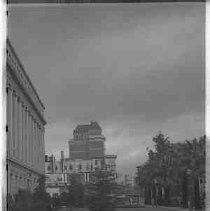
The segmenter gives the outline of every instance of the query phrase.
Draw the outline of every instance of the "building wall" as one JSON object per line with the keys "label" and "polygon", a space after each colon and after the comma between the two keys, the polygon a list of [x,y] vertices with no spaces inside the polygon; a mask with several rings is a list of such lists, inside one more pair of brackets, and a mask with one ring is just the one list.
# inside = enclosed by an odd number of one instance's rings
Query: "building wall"
{"label": "building wall", "polygon": [[104,155],[105,150],[104,145],[105,137],[103,136],[94,137],[89,136],[86,140],[77,140],[71,139],[69,142],[69,158],[74,159],[90,159],[96,157],[103,157]]}
{"label": "building wall", "polygon": [[69,158],[72,159],[91,159],[95,157],[103,157],[104,155],[105,150],[104,146],[105,138],[102,134],[102,130],[100,126],[99,126],[97,122],[91,121],[90,124],[86,125],[79,125],[74,129],[73,134],[73,139],[69,139]]}
{"label": "building wall", "polygon": [[[107,170],[114,173],[115,175],[116,173],[116,162],[117,156],[115,155],[106,155],[105,158],[105,162]],[[115,177],[117,176],[116,174]]]}
{"label": "building wall", "polygon": [[46,123],[43,116],[44,107],[39,98],[30,80],[24,70],[22,65],[19,60],[11,45],[8,40],[7,47],[7,69],[6,73],[7,79],[6,83],[7,103],[7,153],[8,175],[8,193],[13,194],[17,193],[18,189],[22,188],[23,189],[28,188],[32,191],[39,176],[40,175],[44,175],[44,162],[45,164],[44,155],[44,126]]}
{"label": "building wall", "polygon": [[[117,156],[115,155],[107,155],[105,156],[87,160],[79,159],[75,159],[73,160],[68,158],[63,160],[63,162],[60,161],[62,160],[56,160],[54,164],[55,168],[53,174],[53,170],[47,174],[45,175],[54,174],[56,178],[56,175],[63,174],[67,175],[67,178],[72,175],[78,174],[76,176],[80,177],[82,182],[85,183],[89,183],[91,178],[91,175],[98,169],[102,169],[105,163],[105,169],[113,175],[112,179],[116,180],[116,160]],[[50,165],[47,159],[46,161],[46,166],[51,165],[51,163]],[[63,163],[63,166],[60,164]],[[48,183],[47,188],[49,185]],[[69,181],[66,182],[69,183]]]}

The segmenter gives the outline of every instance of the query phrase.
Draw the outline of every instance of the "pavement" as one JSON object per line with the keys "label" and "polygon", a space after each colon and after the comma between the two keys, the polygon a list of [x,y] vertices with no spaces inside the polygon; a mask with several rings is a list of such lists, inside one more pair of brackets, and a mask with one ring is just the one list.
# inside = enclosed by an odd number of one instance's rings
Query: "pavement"
{"label": "pavement", "polygon": [[160,206],[158,207],[146,206],[143,208],[120,208],[115,210],[118,211],[187,211],[190,209],[185,209],[178,207],[164,207]]}
{"label": "pavement", "polygon": [[[162,206],[154,207],[147,205],[145,207],[139,208],[116,208],[116,211],[187,211],[190,209],[186,209],[178,207],[166,207]],[[62,208],[64,209],[59,209],[59,211],[88,211],[87,209],[83,208],[79,208],[75,209],[75,208],[71,210],[67,208]],[[203,210],[196,210],[199,211],[205,211]]]}

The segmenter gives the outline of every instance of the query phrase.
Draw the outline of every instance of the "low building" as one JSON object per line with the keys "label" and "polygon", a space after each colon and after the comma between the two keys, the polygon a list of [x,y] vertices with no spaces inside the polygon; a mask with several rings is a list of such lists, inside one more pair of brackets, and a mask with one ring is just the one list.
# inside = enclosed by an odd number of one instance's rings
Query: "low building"
{"label": "low building", "polygon": [[105,166],[106,170],[113,174],[115,178],[116,176],[116,160],[117,156],[115,155],[106,155],[103,157],[98,157],[86,160],[80,159],[74,159],[66,158],[58,160],[55,160],[54,156],[48,157],[47,155],[45,161],[45,165],[46,173],[49,174],[61,174],[59,173],[72,174],[78,173],[84,175],[84,183],[88,183],[89,181],[89,174],[93,173],[94,172],[98,169],[100,169]]}
{"label": "low building", "polygon": [[62,192],[67,190],[67,186],[69,185],[68,176],[68,174],[62,173],[54,173],[52,174],[46,174],[46,191],[53,197],[55,197],[61,194]]}
{"label": "low building", "polygon": [[99,157],[91,159],[86,160],[80,159],[74,159],[64,158],[63,156],[63,152],[61,152],[61,158],[60,160],[56,160],[55,161],[54,156],[44,156],[46,157],[45,162],[46,176],[47,180],[46,179],[46,184],[47,192],[48,190],[51,195],[50,189],[55,190],[56,186],[58,190],[59,188],[59,193],[60,193],[65,190],[64,186],[66,187],[71,184],[70,183],[70,179],[73,175],[77,177],[81,183],[86,184],[92,182],[92,175],[98,170],[103,168],[104,169],[109,172],[112,177],[112,178],[109,179],[115,180],[116,178],[116,160],[117,156],[115,155],[106,155],[103,157]]}

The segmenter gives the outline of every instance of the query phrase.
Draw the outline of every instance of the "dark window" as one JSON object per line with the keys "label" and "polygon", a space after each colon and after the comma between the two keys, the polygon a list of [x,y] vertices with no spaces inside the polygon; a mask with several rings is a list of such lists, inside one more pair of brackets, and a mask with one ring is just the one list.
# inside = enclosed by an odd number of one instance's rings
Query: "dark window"
{"label": "dark window", "polygon": [[69,166],[69,170],[72,170],[73,168],[71,164]]}
{"label": "dark window", "polygon": [[64,166],[64,170],[67,170],[67,166]]}
{"label": "dark window", "polygon": [[55,168],[56,172],[58,169],[57,165]]}
{"label": "dark window", "polygon": [[96,159],[95,161],[95,165],[99,164],[98,163]]}
{"label": "dark window", "polygon": [[45,162],[49,161],[48,160],[48,156],[46,154],[45,156]]}

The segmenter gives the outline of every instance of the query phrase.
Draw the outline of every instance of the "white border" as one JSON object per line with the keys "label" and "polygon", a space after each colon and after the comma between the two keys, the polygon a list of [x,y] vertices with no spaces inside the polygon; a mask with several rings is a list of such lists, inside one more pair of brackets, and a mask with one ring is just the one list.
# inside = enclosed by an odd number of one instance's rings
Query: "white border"
{"label": "white border", "polygon": [[206,133],[206,175],[206,210],[209,210],[210,206],[210,201],[209,180],[210,170],[209,165],[210,167],[209,157],[209,153],[210,127],[210,123],[209,125],[210,119],[210,3],[208,2],[206,2],[206,22],[205,41],[205,54],[206,72],[205,79],[206,79],[205,83],[206,87],[206,105],[205,109],[206,113],[205,117],[206,117],[205,121]]}
{"label": "white border", "polygon": [[[0,143],[0,158],[2,158],[2,162],[0,162],[0,185],[1,189],[0,200],[0,210],[6,210],[6,173],[5,169],[6,161],[6,135],[5,131],[6,109],[5,81],[6,75],[5,67],[6,61],[5,51],[6,35],[6,7],[7,9],[6,2],[0,1],[0,35],[1,33],[0,46],[1,50],[0,51],[0,99],[0,136],[1,134]],[[206,31],[205,35],[206,35],[205,39],[206,43],[206,59],[205,57],[206,65],[206,78],[205,76],[206,84],[206,107],[205,124],[207,141],[206,150],[207,159],[206,166],[206,210],[210,210],[210,190],[209,185],[210,179],[209,181],[210,171],[210,163],[209,159],[210,139],[210,4],[207,0],[206,5]],[[71,3],[71,6],[78,6],[81,4],[75,3],[76,4]],[[66,4],[61,4],[60,6],[66,6]],[[82,6],[86,5],[85,3],[81,3]],[[92,3],[87,5],[95,6]],[[59,6],[56,3],[54,6]],[[114,6],[119,4],[115,3]],[[19,4],[15,6],[20,6]],[[103,5],[102,3],[99,5]],[[44,4],[41,5],[44,6]],[[130,3],[125,3],[128,4]]]}
{"label": "white border", "polygon": [[6,77],[5,76],[6,72],[5,70],[6,58],[5,54],[6,34],[6,9],[7,7],[5,2],[1,1],[0,2],[0,32],[1,36],[0,43],[1,48],[0,53],[0,91],[0,121],[0,136],[1,134],[0,143],[0,158],[2,158],[1,162],[0,163],[0,185],[1,189],[0,200],[0,210],[4,210],[6,211],[7,207],[6,198],[7,189],[6,170],[6,132],[5,128],[6,116],[6,104],[5,81]]}

